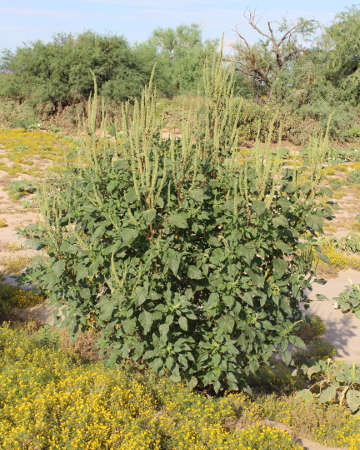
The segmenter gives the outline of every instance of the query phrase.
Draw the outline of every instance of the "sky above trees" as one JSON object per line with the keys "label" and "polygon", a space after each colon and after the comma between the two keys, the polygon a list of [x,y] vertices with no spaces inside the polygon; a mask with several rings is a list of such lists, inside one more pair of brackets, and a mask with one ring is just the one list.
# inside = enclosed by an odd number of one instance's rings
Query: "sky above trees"
{"label": "sky above trees", "polygon": [[251,32],[243,16],[246,9],[256,9],[259,22],[266,20],[276,21],[285,16],[291,21],[300,16],[316,19],[324,25],[331,22],[335,14],[351,6],[352,2],[341,0],[308,0],[296,1],[274,0],[270,2],[266,0],[221,0],[185,0],[181,2],[169,0],[67,0],[51,2],[47,0],[16,0],[11,2],[7,0],[0,0],[0,47],[13,49],[27,42],[40,39],[46,41],[50,40],[54,34],[61,32],[79,33],[89,29],[101,33],[111,33],[123,35],[131,42],[146,40],[156,27],[175,27],[180,24],[198,23],[202,26],[204,38],[215,38],[225,34],[225,40],[235,39],[233,29],[236,24],[250,41],[256,39],[256,34]]}

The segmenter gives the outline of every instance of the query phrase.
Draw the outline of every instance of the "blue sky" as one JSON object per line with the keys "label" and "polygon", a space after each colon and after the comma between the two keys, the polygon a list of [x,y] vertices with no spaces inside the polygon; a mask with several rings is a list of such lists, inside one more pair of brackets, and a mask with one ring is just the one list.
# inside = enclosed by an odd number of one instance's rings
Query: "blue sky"
{"label": "blue sky", "polygon": [[156,27],[175,27],[180,24],[198,23],[202,26],[204,38],[219,38],[224,31],[226,41],[235,38],[233,29],[236,24],[240,30],[251,42],[256,36],[249,30],[243,16],[246,9],[256,9],[260,22],[266,20],[276,21],[285,16],[292,20],[300,16],[319,20],[323,24],[329,24],[336,14],[351,6],[352,2],[341,0],[307,0],[297,1],[275,0],[268,1],[264,0],[149,0],[64,0],[60,1],[38,0],[0,0],[0,48],[15,48],[31,41],[38,40],[49,41],[54,34],[61,32],[79,33],[86,30],[91,30],[101,33],[112,33],[125,36],[130,42],[146,40]]}

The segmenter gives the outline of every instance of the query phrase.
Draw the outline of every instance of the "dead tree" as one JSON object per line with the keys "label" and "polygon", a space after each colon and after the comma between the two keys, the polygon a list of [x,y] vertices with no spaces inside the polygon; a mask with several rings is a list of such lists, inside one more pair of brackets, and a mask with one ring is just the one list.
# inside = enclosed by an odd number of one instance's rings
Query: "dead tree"
{"label": "dead tree", "polygon": [[262,37],[258,43],[251,45],[241,32],[236,27],[234,31],[239,39],[239,44],[232,46],[237,53],[236,57],[226,58],[226,61],[234,62],[238,71],[258,86],[262,86],[269,92],[271,92],[271,85],[274,79],[284,67],[304,53],[306,49],[301,41],[305,39],[314,32],[317,21],[311,20],[299,19],[295,25],[290,27],[284,22],[275,32],[272,23],[268,21],[266,30],[261,29],[257,24],[255,11],[248,11],[245,15],[248,24]]}

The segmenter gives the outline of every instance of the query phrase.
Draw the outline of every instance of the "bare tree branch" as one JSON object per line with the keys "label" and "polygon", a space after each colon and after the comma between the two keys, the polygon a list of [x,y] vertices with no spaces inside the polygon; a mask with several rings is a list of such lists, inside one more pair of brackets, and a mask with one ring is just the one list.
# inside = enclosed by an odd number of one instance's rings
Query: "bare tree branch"
{"label": "bare tree branch", "polygon": [[241,46],[235,47],[238,53],[238,58],[228,58],[225,60],[237,63],[237,70],[241,72],[246,76],[251,78],[258,83],[270,87],[274,76],[281,71],[284,66],[290,61],[300,55],[304,50],[297,41],[297,36],[310,30],[315,21],[305,21],[301,20],[295,25],[287,29],[282,30],[283,32],[278,38],[270,21],[267,22],[267,31],[262,30],[256,23],[256,11],[248,10],[244,15],[250,27],[258,33],[261,37],[265,38],[265,42],[261,44],[250,45],[242,33],[235,27],[235,32],[239,39]]}

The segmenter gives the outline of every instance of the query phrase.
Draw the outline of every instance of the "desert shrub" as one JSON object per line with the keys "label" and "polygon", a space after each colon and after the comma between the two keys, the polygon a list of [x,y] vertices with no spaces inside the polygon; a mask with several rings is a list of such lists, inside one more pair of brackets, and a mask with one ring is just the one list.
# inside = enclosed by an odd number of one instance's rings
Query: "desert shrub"
{"label": "desert shrub", "polygon": [[2,78],[0,86],[0,95],[14,100],[27,101],[30,105],[42,109],[45,105],[49,105],[53,113],[67,105],[86,99],[92,91],[93,87],[91,69],[97,76],[99,87],[104,90],[104,95],[119,100],[139,95],[144,85],[148,82],[156,54],[155,50],[146,52],[140,52],[130,46],[122,36],[102,36],[89,31],[76,36],[64,33],[56,35],[52,42],[44,43],[40,41],[34,42],[25,47],[18,47],[15,52],[5,52],[2,59],[2,65],[9,75]]}
{"label": "desert shrub", "polygon": [[233,156],[239,141],[237,124],[241,110],[233,96],[228,71],[221,70],[221,61],[217,60],[205,70],[205,88],[208,100],[203,108],[182,125],[181,139],[161,140],[155,117],[155,99],[149,88],[144,92],[141,102],[136,102],[132,115],[125,112],[123,145],[96,147],[95,136],[85,166],[69,168],[62,177],[51,180],[40,192],[41,224],[27,230],[34,248],[45,248],[48,258],[32,270],[31,279],[48,292],[50,300],[58,305],[65,304],[66,318],[64,322],[74,333],[91,325],[100,332],[99,345],[113,363],[128,360],[147,366],[161,374],[169,371],[173,381],[187,380],[192,387],[207,387],[216,391],[243,386],[249,373],[253,373],[278,350],[288,364],[291,360],[288,344],[303,346],[302,340],[291,333],[301,317],[300,302],[306,301],[303,292],[309,286],[312,273],[311,249],[317,232],[321,230],[323,217],[331,211],[315,199],[321,174],[321,160],[326,150],[325,142],[313,147],[313,156],[305,174],[285,168],[279,151],[275,155],[264,146],[258,146],[246,162],[240,165]]}
{"label": "desert shrub", "polygon": [[295,113],[301,120],[311,119],[320,125],[322,130],[326,130],[329,123],[329,132],[331,137],[342,142],[351,140],[356,137],[356,130],[353,129],[353,120],[358,114],[358,110],[346,104],[346,105],[340,103],[334,106],[331,105],[326,101],[322,99],[302,106]]}
{"label": "desert shrub", "polygon": [[36,116],[35,110],[29,103],[25,102],[21,104],[16,101],[0,97],[1,106],[0,113],[0,125],[12,128],[23,128],[27,129],[32,127],[37,124],[39,120]]}

